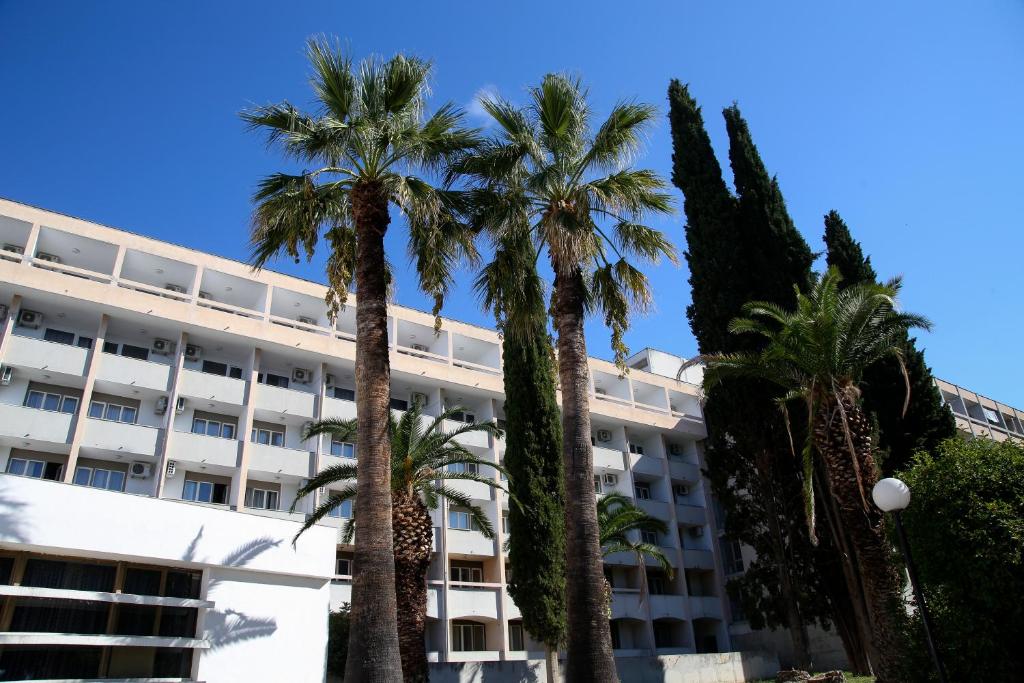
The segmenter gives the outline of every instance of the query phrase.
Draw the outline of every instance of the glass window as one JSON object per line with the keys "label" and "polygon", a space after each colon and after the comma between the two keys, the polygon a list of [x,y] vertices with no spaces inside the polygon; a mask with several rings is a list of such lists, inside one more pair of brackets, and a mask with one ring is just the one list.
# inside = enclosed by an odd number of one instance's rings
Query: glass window
{"label": "glass window", "polygon": [[643,542],[653,545],[658,545],[658,541],[659,541],[657,532],[648,530],[641,530],[641,537]]}
{"label": "glass window", "polygon": [[42,408],[44,399],[44,393],[37,391],[29,391],[26,398],[25,404],[27,407],[39,409]]}
{"label": "glass window", "polygon": [[453,622],[452,629],[452,646],[454,651],[482,651],[486,649],[485,640],[485,632],[484,625],[472,622]]}
{"label": "glass window", "polygon": [[283,446],[284,440],[284,432],[274,431],[266,429],[261,429],[253,428],[251,435],[251,442],[267,445]]}
{"label": "glass window", "polygon": [[235,425],[230,423],[223,423],[221,427],[221,437],[228,439],[234,439],[235,431]]}
{"label": "glass window", "polygon": [[352,517],[352,500],[350,499],[344,501],[330,510],[328,514],[329,517],[338,518],[343,518],[347,519]]}
{"label": "glass window", "polygon": [[594,487],[595,493],[600,494],[602,493],[602,480],[600,475],[594,475]]}
{"label": "glass window", "polygon": [[206,435],[211,436],[219,437],[221,433],[221,423],[213,421],[208,421],[206,428]]}
{"label": "glass window", "polygon": [[74,484],[78,485],[87,486],[91,479],[91,468],[81,467],[76,468],[74,480]]}
{"label": "glass window", "polygon": [[75,336],[74,333],[48,328],[44,331],[44,340],[46,341],[69,345],[74,345]]}
{"label": "glass window", "polygon": [[121,355],[127,357],[142,360],[148,360],[149,353],[149,349],[122,343],[121,350]]}
{"label": "glass window", "polygon": [[16,475],[24,475],[26,470],[26,460],[11,458],[8,462],[8,473]]}
{"label": "glass window", "polygon": [[390,408],[393,410],[405,411],[408,410],[408,403],[406,400],[391,398],[390,401]]}
{"label": "glass window", "polygon": [[121,416],[121,421],[125,423],[133,424],[136,422],[137,414],[137,410],[133,407],[126,407],[122,407]]}
{"label": "glass window", "polygon": [[105,412],[105,404],[101,402],[93,401],[90,404],[88,416],[91,418],[102,419]]}
{"label": "glass window", "polygon": [[62,401],[60,409],[62,413],[73,414],[76,412],[78,404],[78,398],[75,397],[65,396]]}
{"label": "glass window", "polygon": [[241,368],[233,366],[229,368],[228,376],[232,378],[238,379],[242,379],[242,370]]}
{"label": "glass window", "polygon": [[196,500],[203,502],[212,502],[213,484],[208,482],[199,482],[197,496]]}
{"label": "glass window", "polygon": [[46,465],[43,461],[29,460],[17,458],[11,458],[8,462],[8,473],[16,475],[37,478],[42,478],[44,474]]}
{"label": "glass window", "polygon": [[107,483],[109,475],[109,471],[100,469],[94,470],[91,485],[96,488],[107,488]]}
{"label": "glass window", "polygon": [[472,530],[480,530],[477,524],[468,511],[458,510],[453,509],[449,511],[449,528],[455,529]]}
{"label": "glass window", "polygon": [[61,399],[61,395],[47,393],[44,397],[42,406],[44,410],[57,411],[60,407]]}
{"label": "glass window", "polygon": [[197,483],[195,481],[187,480],[184,483],[182,498],[184,500],[195,500],[196,498]]}
{"label": "glass window", "polygon": [[108,490],[119,491],[123,491],[125,480],[125,473],[118,471],[111,471],[108,480]]}
{"label": "glass window", "polygon": [[333,456],[349,458],[355,458],[355,445],[351,443],[333,440],[332,440],[330,448],[330,454]]}
{"label": "glass window", "polygon": [[208,360],[204,360],[201,367],[201,371],[205,373],[214,374],[223,376],[227,376],[228,369],[227,365],[223,363]]}
{"label": "glass window", "polygon": [[93,345],[93,339],[88,337],[79,336],[77,343],[77,346],[81,348],[91,349]]}
{"label": "glass window", "polygon": [[278,492],[249,487],[246,492],[246,500],[245,505],[250,508],[274,510],[278,510]]}
{"label": "glass window", "polygon": [[522,623],[509,623],[509,649],[512,651],[521,651],[525,650],[524,644]]}
{"label": "glass window", "polygon": [[108,404],[106,408],[105,415],[106,420],[116,421],[120,421],[121,411],[121,407],[113,404]]}
{"label": "glass window", "polygon": [[198,434],[206,434],[207,423],[205,419],[197,418],[193,418],[192,432]]}
{"label": "glass window", "polygon": [[634,484],[635,496],[638,500],[647,500],[651,499],[651,492],[650,485],[647,483],[638,482]]}
{"label": "glass window", "polygon": [[337,558],[336,563],[336,575],[351,576],[352,574],[352,560],[348,558]]}
{"label": "glass window", "polygon": [[355,401],[355,394],[354,390],[345,388],[335,387],[334,390],[334,398],[342,400],[351,401]]}
{"label": "glass window", "polygon": [[475,475],[479,473],[479,469],[477,463],[454,463],[449,466],[449,471],[457,473],[469,473]]}
{"label": "glass window", "polygon": [[110,341],[105,341],[103,345],[103,352],[116,355],[118,352],[118,344]]}

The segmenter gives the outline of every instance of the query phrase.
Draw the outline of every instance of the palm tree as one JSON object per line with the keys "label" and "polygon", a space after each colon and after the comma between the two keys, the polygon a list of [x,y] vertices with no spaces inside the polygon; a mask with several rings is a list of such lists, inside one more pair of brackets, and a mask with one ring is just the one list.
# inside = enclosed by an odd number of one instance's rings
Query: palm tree
{"label": "palm tree", "polygon": [[530,93],[530,105],[520,109],[497,97],[480,102],[497,124],[498,134],[453,168],[476,181],[471,206],[474,226],[487,234],[495,245],[507,244],[508,233],[527,229],[539,254],[545,249],[554,274],[553,321],[557,336],[558,366],[562,400],[566,510],[568,634],[566,680],[604,683],[617,680],[603,593],[603,572],[593,479],[593,459],[588,395],[590,380],[584,331],[585,315],[599,311],[611,329],[616,361],[625,372],[623,335],[632,309],[644,309],[652,300],[646,277],[629,261],[634,257],[655,263],[662,255],[675,261],[675,251],[660,232],[641,223],[650,214],[669,214],[672,205],[663,180],[650,170],[631,169],[629,163],[656,111],[651,106],[630,102],[617,104],[603,123],[593,131],[587,93],[579,81],[562,75],[548,75]]}
{"label": "palm tree", "polygon": [[477,133],[461,128],[462,112],[447,103],[428,118],[423,114],[431,65],[423,60],[399,55],[385,61],[370,58],[355,66],[337,44],[320,38],[307,43],[317,110],[307,114],[287,102],[257,107],[241,114],[251,128],[266,133],[268,144],[279,145],[286,157],[309,169],[296,174],[277,173],[264,178],[254,196],[251,263],[257,269],[282,252],[298,260],[300,252],[311,259],[322,231],[330,244],[327,305],[330,318],[335,320],[354,278],[356,298],[356,393],[361,460],[356,506],[363,526],[355,550],[356,570],[353,587],[351,640],[345,680],[398,680],[401,675],[397,633],[392,550],[390,464],[387,436],[390,370],[388,352],[386,303],[390,277],[383,240],[390,222],[390,204],[396,204],[409,223],[410,245],[422,288],[434,298],[436,316],[451,279],[451,269],[461,256],[474,257],[472,241],[454,217],[460,193],[434,185],[413,173],[442,171],[452,158],[475,145]]}
{"label": "palm tree", "polygon": [[[494,480],[465,467],[479,468],[485,465],[504,472],[500,466],[476,457],[457,440],[462,435],[478,431],[500,436],[501,432],[493,423],[466,424],[448,432],[444,428],[445,421],[455,418],[462,408],[450,408],[424,426],[420,406],[414,405],[396,421],[390,413],[387,428],[390,441],[392,517],[395,589],[401,609],[398,613],[398,630],[404,681],[420,683],[430,679],[425,644],[425,625],[427,601],[427,574],[430,562],[433,532],[429,510],[436,509],[441,498],[468,511],[475,527],[488,538],[494,538],[493,528],[484,511],[467,496],[446,483],[455,480],[470,480],[501,488]],[[330,465],[298,490],[292,511],[300,500],[323,488],[332,491],[306,519],[296,538],[346,501],[358,500],[357,488],[350,483],[357,478],[358,467],[356,462]],[[309,426],[302,437],[313,438],[326,434],[339,441],[358,442],[356,420],[324,419]],[[354,513],[343,529],[342,543],[352,543],[358,512]],[[359,447],[358,458],[362,463],[363,453]],[[360,535],[364,528],[359,516]]]}
{"label": "palm tree", "polygon": [[815,509],[813,486],[816,456],[825,471],[825,494],[833,499],[839,522],[850,539],[866,598],[876,680],[881,683],[905,680],[900,669],[905,611],[901,602],[901,583],[891,557],[891,545],[886,541],[882,512],[869,502],[871,491],[879,476],[873,455],[872,428],[861,404],[858,383],[865,369],[882,358],[893,357],[902,366],[901,345],[908,328],[931,327],[924,317],[897,311],[896,301],[901,285],[899,278],[885,284],[859,283],[839,291],[840,274],[834,268],[814,280],[809,294],[797,294],[796,311],[788,311],[771,303],[750,302],[743,309],[748,317],[732,320],[731,332],[758,334],[767,340],[763,352],[706,355],[705,386],[712,386],[731,377],[753,377],[772,381],[788,391],[780,403],[788,426],[787,400],[801,400],[811,425],[802,452],[808,529],[814,539]]}

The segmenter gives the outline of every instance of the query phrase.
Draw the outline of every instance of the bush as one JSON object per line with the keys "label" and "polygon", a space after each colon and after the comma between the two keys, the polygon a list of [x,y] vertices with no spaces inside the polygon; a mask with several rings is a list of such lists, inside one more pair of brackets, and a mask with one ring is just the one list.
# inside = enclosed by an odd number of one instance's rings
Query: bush
{"label": "bush", "polygon": [[329,675],[343,678],[346,664],[349,639],[350,613],[350,607],[349,603],[344,603],[338,610],[329,614],[327,655],[326,668]]}
{"label": "bush", "polygon": [[980,440],[968,442],[952,439],[945,442],[934,456],[919,455],[911,469],[902,476],[912,491],[911,505],[903,514],[911,548],[935,623],[936,638],[951,681],[983,680],[1002,681],[1020,680],[1024,669],[1024,602],[1020,598],[1024,593],[1024,446]]}

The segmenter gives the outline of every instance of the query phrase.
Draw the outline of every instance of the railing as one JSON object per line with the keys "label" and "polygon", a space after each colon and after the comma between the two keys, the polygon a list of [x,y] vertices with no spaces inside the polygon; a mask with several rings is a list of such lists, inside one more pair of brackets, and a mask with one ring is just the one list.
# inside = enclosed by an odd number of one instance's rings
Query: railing
{"label": "railing", "polygon": [[331,329],[317,324],[312,324],[276,315],[271,315],[269,319],[271,323],[290,328],[302,330],[320,335],[331,335]]}
{"label": "railing", "polygon": [[40,269],[58,272],[71,276],[103,283],[110,283],[113,279],[112,275],[98,272],[65,264],[42,260],[36,257],[31,260],[31,265]]}
{"label": "railing", "polygon": [[458,367],[483,372],[490,374],[499,375],[501,374],[501,369],[490,366],[453,358],[452,364]]}
{"label": "railing", "polygon": [[408,347],[402,346],[396,344],[395,348],[398,353],[424,359],[443,364],[448,364],[448,356],[438,354],[428,351],[424,351]]}
{"label": "railing", "polygon": [[209,299],[196,298],[196,305],[222,312],[237,315],[248,318],[262,320],[264,316],[262,312],[258,312],[254,310]]}
{"label": "railing", "polygon": [[128,279],[122,277],[118,279],[117,285],[122,288],[141,292],[185,303],[189,303],[192,297],[186,293],[181,293],[161,287]]}

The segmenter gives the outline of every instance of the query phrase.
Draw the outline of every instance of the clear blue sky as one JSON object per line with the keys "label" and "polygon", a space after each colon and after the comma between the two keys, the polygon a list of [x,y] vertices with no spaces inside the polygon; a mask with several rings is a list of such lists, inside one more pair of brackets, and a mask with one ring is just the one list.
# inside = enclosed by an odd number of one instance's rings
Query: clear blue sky
{"label": "clear blue sky", "polygon": [[[234,258],[245,258],[250,194],[259,176],[281,167],[278,158],[242,128],[236,113],[252,103],[309,100],[302,43],[312,34],[328,32],[348,40],[356,56],[409,51],[436,60],[435,100],[469,104],[480,89],[494,89],[515,100],[547,71],[573,71],[588,81],[599,114],[618,98],[637,97],[665,108],[668,79],[688,81],[701,104],[720,158],[727,159],[721,109],[738,100],[770,171],[777,174],[795,221],[814,250],[821,249],[822,215],[833,207],[840,211],[882,275],[905,275],[905,307],[932,317],[936,330],[921,337],[936,374],[1024,409],[1024,390],[1017,350],[1024,332],[1021,292],[1024,71],[1024,5],[1018,0],[867,2],[660,2],[362,3],[305,0],[301,2],[60,2],[0,0],[0,195]],[[683,313],[689,298],[686,269],[667,265],[651,270],[658,310],[636,322],[626,341],[635,349],[651,346],[689,356],[696,348]],[[399,218],[388,245],[399,268],[397,302],[428,309],[408,270]],[[653,131],[643,162],[667,175],[672,157],[665,120]],[[466,286],[467,275],[445,311],[455,318],[489,325]],[[588,326],[590,353],[608,357],[608,334],[597,319]],[[319,280],[323,261],[309,265],[277,264],[279,269]],[[659,225],[684,248],[681,215]]]}

